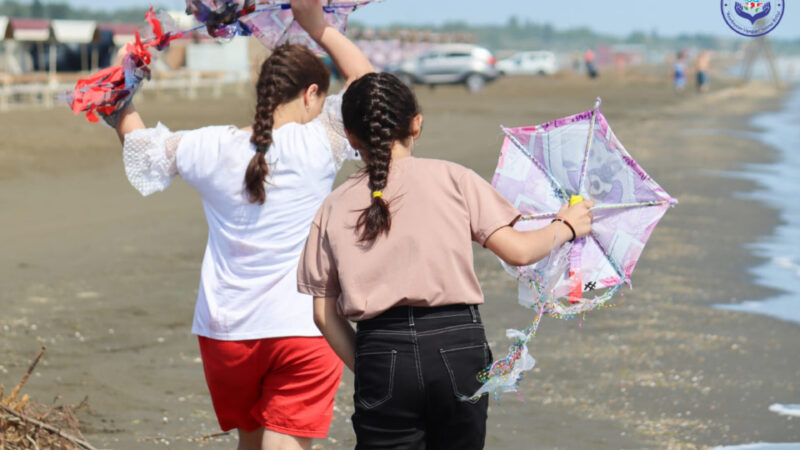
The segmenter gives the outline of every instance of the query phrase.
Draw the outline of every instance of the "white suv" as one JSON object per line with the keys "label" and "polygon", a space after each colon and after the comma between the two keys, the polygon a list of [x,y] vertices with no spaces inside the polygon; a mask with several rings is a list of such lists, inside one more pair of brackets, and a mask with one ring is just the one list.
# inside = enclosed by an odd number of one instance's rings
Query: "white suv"
{"label": "white suv", "polygon": [[497,65],[498,70],[505,75],[520,75],[524,74],[551,75],[555,74],[558,70],[558,66],[556,57],[552,52],[546,51],[530,51],[526,52],[520,52],[509,58],[500,61]]}
{"label": "white suv", "polygon": [[395,66],[388,66],[385,70],[396,75],[404,82],[409,85],[418,84],[434,85],[439,84],[464,84],[472,92],[477,92],[483,89],[486,83],[495,80],[499,75],[499,71],[495,68],[496,60],[490,51],[484,48],[468,44],[444,44],[432,48],[419,56],[405,61]]}

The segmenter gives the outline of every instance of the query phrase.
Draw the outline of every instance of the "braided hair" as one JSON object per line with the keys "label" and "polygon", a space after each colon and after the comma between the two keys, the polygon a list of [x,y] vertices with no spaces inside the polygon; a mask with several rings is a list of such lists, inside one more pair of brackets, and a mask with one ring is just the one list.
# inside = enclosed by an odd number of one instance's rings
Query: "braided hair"
{"label": "braided hair", "polygon": [[368,185],[372,194],[371,205],[363,210],[356,224],[356,228],[360,234],[359,241],[363,243],[373,242],[380,234],[389,232],[391,227],[391,215],[388,202],[382,197],[382,191],[386,186],[390,169],[392,145],[397,141],[406,141],[412,136],[411,125],[413,120],[420,112],[416,98],[408,87],[393,75],[385,73],[370,73],[352,83],[344,95],[342,109],[344,126],[361,144],[360,153],[365,164],[363,171],[368,177]]}
{"label": "braided hair", "polygon": [[269,171],[265,156],[273,142],[272,134],[274,121],[274,112],[281,105],[291,101],[303,94],[310,85],[317,84],[320,95],[328,92],[330,77],[329,69],[309,50],[305,46],[287,44],[277,47],[271,55],[263,64],[256,88],[257,94],[257,104],[251,141],[256,149],[256,153],[251,160],[246,171],[244,183],[246,192],[251,203],[263,204],[266,200],[265,181]]}

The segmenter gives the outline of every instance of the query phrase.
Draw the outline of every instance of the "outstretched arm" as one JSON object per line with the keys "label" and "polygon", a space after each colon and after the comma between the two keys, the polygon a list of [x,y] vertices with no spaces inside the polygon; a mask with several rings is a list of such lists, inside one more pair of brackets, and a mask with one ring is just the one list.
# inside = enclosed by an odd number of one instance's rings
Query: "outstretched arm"
{"label": "outstretched arm", "polygon": [[350,370],[354,372],[355,356],[355,332],[347,320],[339,316],[336,308],[337,298],[314,297],[314,321],[333,350]]}
{"label": "outstretched arm", "polygon": [[[563,222],[557,221],[541,229],[532,231],[520,232],[509,226],[503,227],[492,234],[486,241],[485,246],[508,264],[516,266],[523,266],[532,264],[542,259],[551,253],[553,249],[562,245],[573,238],[573,233],[569,226]],[[585,237],[591,230],[592,213],[590,209],[595,203],[591,201],[584,201],[571,207],[563,206],[558,214],[574,229],[576,238]]]}
{"label": "outstretched arm", "polygon": [[324,18],[324,14],[319,0],[290,0],[294,16],[297,21],[303,28],[331,57],[334,63],[346,80],[347,85],[364,75],[368,73],[374,72],[374,68],[360,49],[336,29],[328,25]]}

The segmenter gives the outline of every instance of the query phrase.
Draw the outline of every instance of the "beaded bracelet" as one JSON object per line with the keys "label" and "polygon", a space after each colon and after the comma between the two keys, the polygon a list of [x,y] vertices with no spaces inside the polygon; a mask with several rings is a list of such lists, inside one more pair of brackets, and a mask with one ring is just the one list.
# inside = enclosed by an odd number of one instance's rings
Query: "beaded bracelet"
{"label": "beaded bracelet", "polygon": [[576,232],[574,228],[570,223],[570,222],[563,217],[561,216],[557,216],[556,218],[551,221],[551,223],[558,222],[560,222],[566,225],[570,230],[572,234],[572,239],[569,240],[569,242],[573,242],[577,237]]}

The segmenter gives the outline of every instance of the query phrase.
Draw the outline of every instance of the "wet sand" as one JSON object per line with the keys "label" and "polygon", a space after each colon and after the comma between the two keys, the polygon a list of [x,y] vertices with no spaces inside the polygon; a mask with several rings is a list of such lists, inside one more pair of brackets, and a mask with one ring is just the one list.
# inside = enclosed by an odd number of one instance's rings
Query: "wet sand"
{"label": "wet sand", "polygon": [[[617,307],[589,313],[583,322],[545,319],[531,348],[538,367],[522,381],[523,404],[511,394],[491,406],[487,448],[690,448],[761,441],[800,441],[800,423],[767,411],[771,403],[798,403],[800,327],[764,317],[711,309],[712,304],[761,298],[772,293],[753,284],[746,270],[757,262],[742,245],[755,241],[776,225],[776,215],[768,207],[732,194],[754,189],[751,181],[720,177],[718,171],[737,170],[743,162],[770,162],[774,152],[739,135],[753,113],[779,107],[779,98],[763,87],[718,87],[703,98],[689,92],[676,97],[667,81],[647,78],[590,81],[568,77],[504,79],[475,97],[456,87],[417,90],[425,113],[425,130],[418,144],[418,156],[449,159],[469,166],[490,179],[503,138],[498,127],[533,124],[589,109],[600,94],[605,116],[632,155],[680,204],[666,215],[649,243],[633,277],[634,289],[617,298]],[[65,110],[16,112],[0,116],[0,312],[0,384],[15,385],[42,343],[49,349],[24,391],[43,403],[60,394],[62,402],[77,403],[87,395],[93,412],[82,415],[87,438],[99,448],[234,448],[232,436],[196,442],[189,439],[218,431],[205,385],[196,342],[190,328],[207,229],[198,195],[179,180],[167,192],[144,199],[125,181],[119,147],[111,130],[88,123]],[[476,267],[488,301],[482,310],[495,357],[506,352],[505,328],[524,328],[534,315],[516,305],[516,285],[487,250],[477,250]],[[139,108],[151,126],[158,119],[174,129],[229,123],[247,125],[254,109],[250,99],[198,100],[146,98]],[[352,448],[354,440],[350,425],[352,377],[346,373],[338,398],[335,422],[329,438],[318,442],[318,448]]]}

